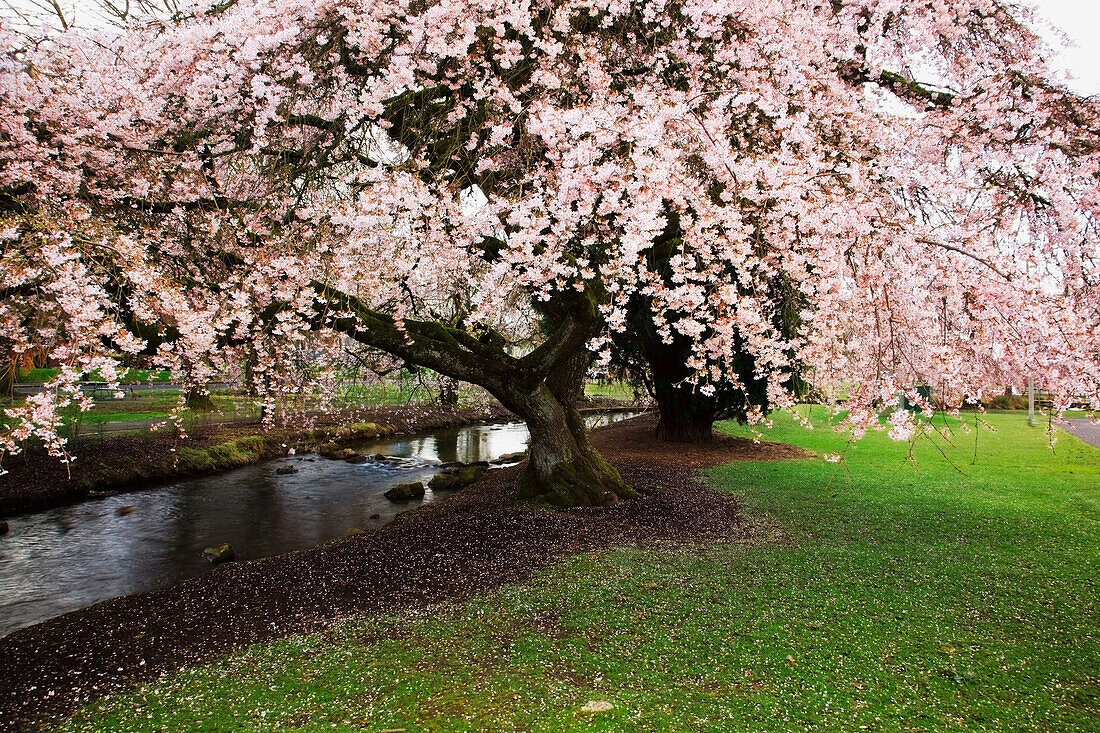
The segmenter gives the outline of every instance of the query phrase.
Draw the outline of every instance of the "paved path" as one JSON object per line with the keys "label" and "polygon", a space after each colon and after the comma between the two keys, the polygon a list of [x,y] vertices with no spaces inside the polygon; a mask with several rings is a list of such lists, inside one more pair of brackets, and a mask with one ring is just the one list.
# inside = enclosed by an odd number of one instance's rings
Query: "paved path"
{"label": "paved path", "polygon": [[1068,432],[1086,442],[1100,449],[1100,424],[1096,424],[1088,419],[1078,418],[1068,420],[1076,429]]}

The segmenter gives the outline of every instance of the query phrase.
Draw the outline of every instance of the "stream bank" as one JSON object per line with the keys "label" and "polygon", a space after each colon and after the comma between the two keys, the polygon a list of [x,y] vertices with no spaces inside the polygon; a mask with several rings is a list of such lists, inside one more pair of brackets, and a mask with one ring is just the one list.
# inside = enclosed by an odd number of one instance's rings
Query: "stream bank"
{"label": "stream bank", "polygon": [[4,459],[3,469],[9,473],[0,477],[0,518],[74,503],[94,496],[132,490],[173,479],[209,475],[286,455],[290,451],[309,451],[327,442],[345,443],[466,425],[510,415],[500,404],[454,408],[430,405],[356,411],[352,414],[326,414],[308,429],[274,428],[265,431],[258,421],[224,424],[192,429],[190,437],[180,438],[174,429],[151,430],[75,440],[69,448],[76,460],[68,466],[41,450],[31,450]]}
{"label": "stream bank", "polygon": [[[367,440],[326,444],[328,457],[304,451],[210,475],[170,480],[137,492],[113,494],[14,517],[0,544],[0,637],[19,628],[114,597],[169,586],[213,572],[212,562],[252,560],[304,550],[353,534],[376,532],[404,512],[462,489],[485,473],[522,460],[529,435],[525,424],[513,418]],[[635,412],[589,414],[589,427],[629,418]]]}
{"label": "stream bank", "polygon": [[27,729],[97,696],[252,643],[304,632],[321,632],[340,619],[469,596],[502,583],[521,581],[560,557],[626,543],[689,542],[770,537],[771,529],[742,521],[735,499],[707,488],[696,479],[698,469],[735,460],[805,457],[800,448],[725,437],[702,445],[662,444],[654,441],[655,418],[650,416],[622,422],[593,432],[593,443],[631,485],[644,490],[640,498],[611,507],[559,510],[514,503],[519,466],[494,471],[468,489],[405,514],[379,531],[355,536],[306,551],[254,561],[220,566],[213,572],[167,589],[113,599],[15,632],[0,639],[5,674],[0,676],[0,728]]}

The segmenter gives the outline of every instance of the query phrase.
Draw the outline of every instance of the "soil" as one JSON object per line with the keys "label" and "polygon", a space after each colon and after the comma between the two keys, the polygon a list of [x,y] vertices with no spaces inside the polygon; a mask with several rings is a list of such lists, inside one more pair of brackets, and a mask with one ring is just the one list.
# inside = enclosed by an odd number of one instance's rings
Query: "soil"
{"label": "soil", "polygon": [[711,490],[698,479],[698,469],[733,461],[805,457],[805,452],[790,446],[723,437],[704,444],[667,444],[654,441],[655,416],[644,416],[595,431],[592,442],[621,472],[628,483],[644,491],[640,498],[611,507],[559,510],[515,503],[515,485],[523,465],[494,471],[461,493],[407,513],[375,533],[359,535],[307,551],[245,563],[219,566],[207,575],[172,588],[118,598],[0,637],[0,726],[26,729],[104,694],[252,643],[323,629],[342,619],[473,595],[507,582],[521,581],[557,559],[580,552],[598,551],[613,545],[751,539],[763,530],[743,520],[733,497]]}
{"label": "soil", "polygon": [[[285,453],[287,446],[313,447],[327,440],[342,442],[470,424],[511,414],[493,402],[479,407],[449,408],[432,405],[357,410],[354,415],[334,414],[321,416],[308,431],[279,428],[265,430],[258,420],[227,423],[205,427],[182,439],[172,428],[78,439],[67,447],[76,460],[68,466],[39,449],[4,458],[3,468],[9,473],[0,477],[0,517],[51,507],[82,500],[93,494],[138,489],[174,478],[212,473],[239,465],[216,465],[204,470],[189,469],[171,458],[182,448],[207,449],[250,436],[264,436],[264,448],[248,454],[248,463],[269,459]],[[376,425],[370,434],[329,435],[350,422]]]}

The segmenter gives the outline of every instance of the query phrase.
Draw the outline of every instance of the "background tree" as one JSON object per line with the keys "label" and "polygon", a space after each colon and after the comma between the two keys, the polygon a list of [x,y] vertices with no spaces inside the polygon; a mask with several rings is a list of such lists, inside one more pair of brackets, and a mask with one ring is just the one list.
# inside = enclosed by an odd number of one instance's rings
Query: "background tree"
{"label": "background tree", "polygon": [[[627,308],[626,329],[612,334],[611,360],[656,401],[659,417],[655,433],[658,439],[674,442],[704,442],[713,439],[713,425],[717,420],[734,419],[744,424],[757,412],[766,414],[770,408],[765,381],[758,372],[753,355],[738,338],[733,345],[733,373],[722,373],[716,383],[710,383],[711,390],[704,391],[695,370],[688,365],[693,356],[695,340],[675,330],[662,335],[657,324],[665,322],[673,323],[685,314],[654,313],[652,302],[643,291],[636,291],[630,298]],[[644,256],[649,276],[665,287],[675,287],[675,276],[671,261],[682,245],[677,217],[669,216],[669,225]],[[769,297],[776,305],[771,326],[789,340],[797,337],[799,313],[804,305],[791,284],[780,279],[775,282],[758,284],[770,289]],[[805,391],[794,360],[789,365],[788,385],[796,393]]]}
{"label": "background tree", "polygon": [[[794,374],[806,373],[820,390],[849,386],[847,423],[857,433],[877,423],[878,406],[927,382],[952,406],[1033,370],[1056,395],[1086,395],[1100,408],[1096,244],[1097,119],[1095,105],[1052,84],[1022,10],[993,0],[954,0],[922,6],[892,2],[534,2],[452,3],[241,0],[130,26],[118,34],[62,33],[40,40],[9,34],[0,83],[0,181],[9,210],[3,233],[1,322],[20,348],[43,343],[66,366],[47,394],[12,413],[5,449],[36,433],[61,453],[56,408],[82,398],[74,382],[93,367],[109,378],[113,352],[140,353],[200,384],[230,363],[245,363],[263,401],[275,403],[286,388],[296,343],[336,344],[336,333],[450,377],[483,386],[532,428],[531,456],[520,493],[569,504],[611,501],[633,493],[591,447],[572,401],[594,356],[610,359],[611,335],[627,330],[631,299],[641,298],[663,343],[686,339],[688,381],[706,396],[725,383],[741,391],[747,420],[793,404]],[[527,310],[536,347],[520,358],[508,351],[516,313]],[[679,243],[667,258],[648,254],[675,218]],[[892,415],[891,435],[904,439],[915,430],[910,412]],[[443,305],[458,299],[462,319],[439,318]],[[804,304],[792,320],[782,314],[793,303]]]}

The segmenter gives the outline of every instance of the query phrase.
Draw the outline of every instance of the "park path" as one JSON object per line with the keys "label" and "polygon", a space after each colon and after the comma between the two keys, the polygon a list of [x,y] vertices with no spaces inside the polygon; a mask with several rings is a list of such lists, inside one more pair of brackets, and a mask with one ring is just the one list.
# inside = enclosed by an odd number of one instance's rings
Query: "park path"
{"label": "park path", "polygon": [[1069,432],[1083,441],[1095,447],[1100,448],[1100,424],[1093,423],[1090,419],[1078,418],[1067,420],[1076,428]]}

